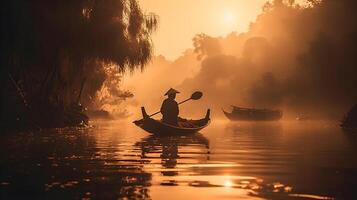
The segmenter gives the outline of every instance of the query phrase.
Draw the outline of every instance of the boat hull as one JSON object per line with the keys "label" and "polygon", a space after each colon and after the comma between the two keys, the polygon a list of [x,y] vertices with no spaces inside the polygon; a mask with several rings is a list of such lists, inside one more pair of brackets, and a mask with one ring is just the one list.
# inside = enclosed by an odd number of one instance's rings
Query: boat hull
{"label": "boat hull", "polygon": [[158,120],[148,117],[145,111],[144,109],[143,111],[143,119],[134,122],[134,124],[146,131],[153,134],[174,135],[183,135],[196,133],[209,125],[210,121],[209,114],[210,116],[210,111],[208,108],[205,118],[204,118],[197,120],[193,120],[179,119],[179,125],[177,126],[172,125],[164,123],[160,120]]}
{"label": "boat hull", "polygon": [[234,107],[236,108],[230,113],[223,110],[222,110],[225,115],[229,120],[236,121],[276,121],[281,119],[282,117],[282,112],[277,110],[256,109],[242,108]]}

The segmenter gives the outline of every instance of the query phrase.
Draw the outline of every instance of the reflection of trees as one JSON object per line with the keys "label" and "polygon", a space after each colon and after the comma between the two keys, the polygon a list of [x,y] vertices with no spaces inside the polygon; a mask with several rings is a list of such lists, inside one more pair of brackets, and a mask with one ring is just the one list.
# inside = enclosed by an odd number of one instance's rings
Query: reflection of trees
{"label": "reflection of trees", "polygon": [[148,158],[147,154],[152,153],[160,153],[161,165],[165,168],[175,168],[177,164],[177,160],[180,156],[179,148],[183,147],[194,146],[194,148],[201,148],[203,147],[208,150],[209,148],[209,140],[201,134],[193,134],[191,135],[181,136],[177,135],[171,136],[161,136],[151,135],[145,138],[141,141],[135,144],[137,146],[141,148],[141,154],[142,158]]}
{"label": "reflection of trees", "polygon": [[[142,170],[140,159],[128,159],[118,154],[117,145],[121,142],[110,137],[113,134],[94,133],[89,129],[70,129],[46,130],[32,135],[28,134],[17,134],[9,135],[6,139],[2,138],[2,145],[0,153],[1,158],[0,165],[0,183],[10,183],[5,187],[0,188],[3,199],[115,199],[121,198],[132,199],[145,199],[150,198],[148,188],[151,183],[151,174]],[[99,140],[96,135],[101,137]],[[103,141],[110,141],[106,143]]]}
{"label": "reflection of trees", "polygon": [[343,136],[347,141],[349,144],[351,148],[353,148],[356,153],[357,153],[357,130],[355,129],[343,129],[342,132],[343,132]]}

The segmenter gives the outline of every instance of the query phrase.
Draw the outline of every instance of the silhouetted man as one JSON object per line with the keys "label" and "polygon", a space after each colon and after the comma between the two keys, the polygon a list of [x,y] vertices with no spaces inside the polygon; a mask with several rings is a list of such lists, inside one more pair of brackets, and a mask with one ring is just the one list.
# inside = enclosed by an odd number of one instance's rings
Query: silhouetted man
{"label": "silhouetted man", "polygon": [[175,101],[176,93],[180,93],[178,91],[172,88],[171,88],[165,93],[165,97],[167,94],[168,98],[163,101],[160,111],[162,113],[163,117],[163,122],[169,124],[173,125],[177,125],[178,123],[178,116],[179,112],[178,103]]}

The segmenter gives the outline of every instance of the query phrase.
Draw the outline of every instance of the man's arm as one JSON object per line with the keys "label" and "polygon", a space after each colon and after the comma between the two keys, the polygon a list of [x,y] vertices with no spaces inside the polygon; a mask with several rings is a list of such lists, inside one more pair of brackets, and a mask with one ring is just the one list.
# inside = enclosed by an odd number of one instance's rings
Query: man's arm
{"label": "man's arm", "polygon": [[166,100],[164,100],[161,106],[160,112],[163,114],[165,113],[166,109]]}

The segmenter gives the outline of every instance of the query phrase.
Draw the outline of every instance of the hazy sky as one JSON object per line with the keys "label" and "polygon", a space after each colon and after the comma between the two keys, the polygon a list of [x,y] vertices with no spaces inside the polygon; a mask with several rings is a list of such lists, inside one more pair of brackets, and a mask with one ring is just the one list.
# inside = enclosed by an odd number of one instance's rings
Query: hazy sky
{"label": "hazy sky", "polygon": [[266,0],[139,0],[139,1],[144,12],[153,12],[159,15],[159,19],[160,23],[157,31],[153,36],[154,47],[155,55],[163,55],[172,60],[180,56],[185,49],[192,47],[192,38],[198,33],[205,33],[212,36],[224,36],[232,31],[242,32],[247,30],[251,21],[254,21],[257,16],[261,11],[262,6]]}

